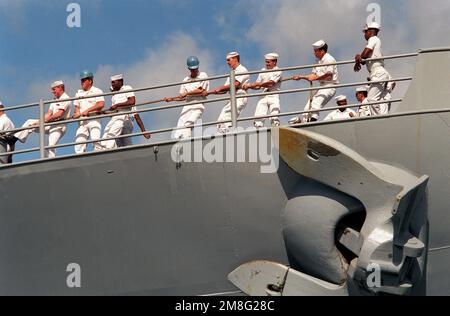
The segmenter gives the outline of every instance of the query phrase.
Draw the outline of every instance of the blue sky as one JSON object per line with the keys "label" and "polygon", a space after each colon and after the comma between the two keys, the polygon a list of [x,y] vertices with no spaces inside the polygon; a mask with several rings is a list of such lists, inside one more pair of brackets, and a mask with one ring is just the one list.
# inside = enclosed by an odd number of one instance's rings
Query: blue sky
{"label": "blue sky", "polygon": [[[212,75],[228,72],[224,57],[228,51],[238,50],[243,58],[242,63],[253,71],[262,67],[262,56],[271,50],[280,53],[280,66],[289,66],[315,62],[311,52],[311,43],[322,38],[330,44],[331,52],[338,60],[350,59],[365,46],[360,30],[369,14],[366,10],[368,4],[376,1],[352,0],[281,0],[277,1],[259,0],[237,0],[233,2],[221,0],[55,0],[0,0],[0,74],[0,98],[6,106],[51,98],[48,85],[54,80],[65,79],[69,95],[74,95],[79,85],[78,72],[87,67],[96,73],[96,86],[106,91],[109,87],[107,78],[114,73],[124,73],[130,85],[139,87],[180,80],[186,75],[185,58],[192,54],[200,56],[202,68]],[[450,45],[448,37],[449,31],[450,1],[444,0],[421,1],[417,0],[397,0],[393,1],[377,1],[381,8],[382,37],[385,54],[409,52],[425,47]],[[144,121],[149,129],[168,127],[176,124],[179,110],[144,115]],[[81,6],[81,28],[68,28],[66,7],[73,1]],[[282,98],[284,111],[296,110],[304,106],[307,96],[298,95]],[[414,61],[389,65],[393,76],[413,75]],[[365,73],[355,74],[349,69],[341,69],[341,83],[365,79]],[[30,116],[35,116],[36,111],[14,112],[8,113],[18,127]],[[176,94],[176,88],[164,91],[137,95],[140,101]],[[223,105],[219,104],[205,112],[205,120],[215,120]],[[252,99],[243,115],[252,115],[257,101]],[[73,127],[63,140],[69,143],[73,138]],[[28,144],[18,146],[24,148],[36,143],[35,135]],[[397,93],[402,94],[408,86],[401,86]],[[285,88],[304,86],[288,83]],[[60,153],[70,153],[74,149],[68,148]],[[342,91],[353,97],[353,91]],[[19,160],[33,156],[24,154]],[[212,82],[212,88],[222,82]]]}

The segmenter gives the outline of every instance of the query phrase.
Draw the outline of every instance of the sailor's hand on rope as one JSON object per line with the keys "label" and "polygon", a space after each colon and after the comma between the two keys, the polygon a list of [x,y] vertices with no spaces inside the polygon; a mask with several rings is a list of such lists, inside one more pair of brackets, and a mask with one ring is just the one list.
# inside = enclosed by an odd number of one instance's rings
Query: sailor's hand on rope
{"label": "sailor's hand on rope", "polygon": [[355,57],[355,63],[360,64],[364,61],[363,60],[360,54],[357,54]]}
{"label": "sailor's hand on rope", "polygon": [[310,82],[311,82],[311,81],[308,76],[296,75],[292,77],[292,80],[298,81],[302,80],[306,80]]}
{"label": "sailor's hand on rope", "polygon": [[203,90],[201,94],[203,97],[207,97],[210,93],[208,91],[204,90],[204,92]]}
{"label": "sailor's hand on rope", "polygon": [[293,80],[297,81],[304,80],[309,81],[309,83],[313,82],[311,80],[310,81],[308,76],[304,76],[298,75],[297,76],[293,76],[292,79]]}
{"label": "sailor's hand on rope", "polygon": [[262,84],[260,83],[254,83],[251,87],[252,89],[259,90],[262,88]]}
{"label": "sailor's hand on rope", "polygon": [[81,114],[79,113],[75,114],[71,117],[74,119],[79,119],[81,116]]}
{"label": "sailor's hand on rope", "polygon": [[361,69],[361,65],[363,61],[361,55],[359,54],[358,53],[355,57],[355,63],[354,70],[355,72],[359,72]]}
{"label": "sailor's hand on rope", "polygon": [[147,139],[150,139],[151,138],[151,134],[150,133],[146,133],[142,135]]}

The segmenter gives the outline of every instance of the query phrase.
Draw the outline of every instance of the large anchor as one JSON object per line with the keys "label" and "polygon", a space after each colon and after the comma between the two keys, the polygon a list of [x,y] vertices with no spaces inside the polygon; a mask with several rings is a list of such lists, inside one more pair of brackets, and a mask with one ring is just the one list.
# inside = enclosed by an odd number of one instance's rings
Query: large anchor
{"label": "large anchor", "polygon": [[[382,294],[401,295],[424,294],[428,230],[426,189],[429,176],[419,177],[403,169],[388,164],[370,161],[337,141],[319,134],[300,129],[282,128],[273,132],[273,138],[285,163],[294,171],[304,177],[306,192],[303,188],[291,195],[283,215],[284,224],[283,233],[290,265],[261,260],[245,263],[229,274],[228,279],[246,294],[255,296],[324,295],[371,295]],[[348,225],[342,219],[357,214],[364,214],[360,227]],[[350,203],[344,201],[358,201]]]}

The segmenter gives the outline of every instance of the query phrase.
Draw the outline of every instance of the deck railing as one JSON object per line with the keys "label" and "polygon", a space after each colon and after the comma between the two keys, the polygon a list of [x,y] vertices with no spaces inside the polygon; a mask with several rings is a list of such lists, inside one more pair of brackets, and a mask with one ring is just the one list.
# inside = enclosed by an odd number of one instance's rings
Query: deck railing
{"label": "deck railing", "polygon": [[[23,154],[33,152],[39,152],[40,160],[45,158],[45,151],[49,149],[53,149],[73,146],[77,144],[87,144],[109,140],[113,140],[131,137],[135,137],[143,135],[150,132],[152,135],[174,131],[180,129],[185,129],[185,127],[170,127],[138,133],[134,133],[110,138],[102,138],[98,140],[91,140],[80,142],[63,143],[53,146],[45,146],[45,127],[67,124],[74,124],[83,121],[97,120],[122,115],[160,111],[184,107],[185,106],[199,103],[199,101],[187,102],[147,108],[142,107],[156,102],[151,101],[139,103],[134,106],[138,109],[134,111],[126,111],[92,116],[75,119],[68,119],[49,123],[45,123],[44,119],[46,106],[56,102],[53,100],[40,100],[39,102],[12,106],[4,109],[4,111],[12,111],[38,107],[39,113],[39,125],[36,127],[39,131],[39,147],[32,148],[5,153],[1,153],[0,156]],[[192,125],[193,128],[209,126],[227,123],[231,123],[231,133],[235,132],[239,122],[243,122],[258,119],[266,119],[274,117],[280,117],[328,111],[337,109],[340,107],[326,107],[319,110],[315,110],[286,112],[273,115],[255,116],[239,118],[237,108],[237,99],[242,98],[251,98],[262,97],[275,94],[279,95],[310,92],[330,88],[329,86],[316,86],[308,88],[293,89],[262,93],[257,93],[242,95],[237,94],[235,86],[231,84],[229,96],[204,100],[200,102],[205,104],[229,101],[231,105],[231,120],[227,121],[215,121]],[[280,71],[285,72],[334,65],[345,65],[354,64],[354,60],[348,60],[327,64],[314,64],[291,67],[286,67],[273,70],[259,71],[251,71],[245,74],[252,75]],[[413,77],[401,77],[382,81],[358,82],[338,84],[332,86],[337,89],[361,86],[378,83],[411,81]],[[134,89],[126,92],[139,92],[156,90],[183,85],[184,82],[171,83]],[[410,53],[406,54],[393,55],[380,58],[367,59],[367,61],[402,59],[418,56],[418,53]],[[223,79],[230,77],[230,82],[234,82],[235,73],[232,69],[229,74],[211,77],[208,78],[209,81]],[[73,98],[63,100],[65,101],[72,101],[103,96],[112,96],[116,94],[121,94],[124,92],[112,92],[81,98]],[[388,101],[371,102],[363,105],[371,105],[402,102],[402,99],[395,99]],[[335,122],[313,122],[301,125],[309,126],[314,125],[332,124]],[[14,133],[31,128],[26,128],[18,128],[8,131],[8,133]],[[362,104],[352,104],[345,106],[348,108],[359,108]],[[357,120],[373,119],[373,117],[367,118],[352,118]],[[190,81],[193,82],[199,82],[204,81],[204,79]],[[398,116],[396,115],[386,115],[389,116]]]}

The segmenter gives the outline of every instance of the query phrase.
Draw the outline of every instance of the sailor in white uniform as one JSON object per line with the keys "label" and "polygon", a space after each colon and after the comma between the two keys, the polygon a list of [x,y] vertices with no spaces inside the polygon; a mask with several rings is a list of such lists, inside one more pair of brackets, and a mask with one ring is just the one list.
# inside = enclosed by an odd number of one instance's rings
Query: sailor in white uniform
{"label": "sailor in white uniform", "polygon": [[187,60],[187,66],[191,74],[183,79],[184,84],[180,87],[179,96],[172,98],[164,98],[166,102],[180,101],[191,102],[200,102],[190,105],[183,106],[180,117],[178,121],[177,128],[182,128],[173,131],[172,138],[177,139],[184,139],[192,137],[192,128],[199,119],[201,119],[203,112],[205,108],[203,102],[207,98],[201,94],[209,91],[209,86],[208,75],[204,72],[200,72],[199,68],[200,64],[199,59],[195,56],[190,56]]}
{"label": "sailor in white uniform", "polygon": [[[14,129],[15,128],[13,123],[9,118],[4,111],[4,106],[2,102],[0,100],[0,153],[6,153],[11,151],[9,144],[10,139],[9,138],[10,135],[6,132]],[[4,156],[0,156],[0,164],[7,164],[12,162],[11,155],[2,155]]]}
{"label": "sailor in white uniform", "polygon": [[[310,99],[305,107],[305,111],[314,110],[320,110],[333,98],[336,93],[334,86],[339,83],[337,65],[331,65],[327,66],[318,66],[314,68],[311,74],[307,75],[298,75],[293,77],[293,80],[307,80],[311,82],[315,81],[319,81],[321,87],[327,87],[329,88],[318,90],[312,93],[312,98]],[[313,44],[314,54],[318,61],[317,64],[325,64],[336,63],[336,59],[332,55],[328,53],[328,46],[324,40],[320,40]],[[313,112],[311,113],[304,113],[303,118],[304,122],[313,122],[319,120],[319,112]],[[301,118],[295,117],[288,122],[291,124],[297,124],[302,122]]]}
{"label": "sailor in white uniform", "polygon": [[368,94],[368,87],[358,87],[356,90],[356,98],[361,105],[358,109],[357,114],[358,117],[367,117],[371,116],[374,111],[374,109],[370,106],[365,104],[369,103],[367,98]]}
{"label": "sailor in white uniform", "polygon": [[[128,85],[124,85],[124,77],[122,73],[111,77],[111,92],[124,92],[113,95],[111,102],[112,105],[109,110],[110,111],[127,112],[136,111],[136,98],[134,92],[129,92],[134,89]],[[135,119],[142,132],[144,137],[148,139],[152,136],[148,133],[145,133],[145,127],[138,113],[133,114],[125,114],[113,116],[105,128],[103,139],[116,137],[133,133],[133,120]],[[131,137],[123,137],[125,138],[120,138],[108,140],[104,140],[100,143],[103,149],[112,149],[122,147],[131,146],[132,142]]]}
{"label": "sailor in white uniform", "polygon": [[[361,69],[361,65],[367,64],[366,65],[370,75],[369,78],[371,82],[382,81],[391,79],[390,75],[384,66],[384,61],[382,58],[381,60],[365,62],[364,59],[373,58],[379,58],[383,57],[381,40],[378,36],[380,29],[379,23],[373,22],[365,26],[363,31],[365,39],[367,40],[367,44],[363,52],[355,56],[355,64],[354,68],[355,72],[359,72]],[[389,90],[389,82],[383,83],[371,83],[368,93],[368,102],[375,102],[390,99]],[[376,106],[377,111],[376,115],[385,115],[389,113],[389,103],[384,104],[380,104]]]}
{"label": "sailor in white uniform", "polygon": [[340,108],[335,110],[328,114],[324,120],[324,121],[343,120],[352,118],[357,116],[356,112],[353,110],[345,107],[348,105],[348,104],[346,96],[342,95],[341,95],[335,98],[337,102],[338,103],[336,104],[340,106]]}
{"label": "sailor in white uniform", "polygon": [[[105,104],[105,100],[103,96],[95,96],[98,95],[103,94],[103,91],[93,86],[94,74],[89,71],[83,71],[80,73],[81,87],[83,88],[76,93],[75,98],[94,96],[91,98],[80,99],[74,101],[75,107],[75,112],[73,118],[76,119],[83,117],[87,117],[90,115],[100,114],[103,109]],[[97,120],[81,121],[76,132],[76,142],[82,142],[86,141],[90,138],[92,140],[99,140],[101,136],[101,119],[95,119]],[[86,152],[87,144],[84,143],[75,145],[75,152],[78,154]],[[100,142],[94,142],[93,145],[95,152],[102,149]]]}
{"label": "sailor in white uniform", "polygon": [[[243,88],[249,81],[251,75],[245,74],[249,71],[244,66],[240,64],[240,54],[236,52],[232,52],[226,55],[226,59],[228,66],[235,71],[235,82],[236,92],[237,96],[246,96],[247,92]],[[217,121],[231,121],[231,104],[229,101],[222,110],[220,115]],[[230,78],[227,79],[224,86],[220,86],[209,93],[205,92],[204,95],[206,96],[210,94],[222,94],[226,93],[230,91]],[[247,104],[248,99],[246,97],[242,98],[238,98],[236,104],[237,102],[237,117],[242,112]],[[232,125],[231,123],[222,123],[218,125],[218,129],[219,133],[227,133]]]}
{"label": "sailor in white uniform", "polygon": [[[69,119],[71,114],[71,109],[72,101],[64,101],[70,98],[65,91],[65,86],[63,81],[59,80],[52,83],[51,87],[56,103],[51,103],[48,111],[45,116],[45,123],[50,123],[59,121]],[[66,124],[61,124],[59,125],[45,126],[45,133],[48,134],[48,146],[55,146],[64,135],[67,129]],[[33,128],[17,132],[14,136],[22,143],[26,142],[30,134],[34,132],[38,133],[39,129],[36,127],[40,124],[38,119],[29,119],[23,124],[23,128],[29,127],[33,127]],[[56,148],[52,148],[45,151],[45,157],[52,158],[56,157]]]}
{"label": "sailor in white uniform", "polygon": [[[281,90],[282,71],[275,71],[277,72],[260,73],[255,83],[249,83],[244,86],[244,90],[252,89],[257,90],[263,89],[263,93],[276,92]],[[256,108],[255,116],[276,115],[280,113],[280,101],[279,94],[273,94],[262,97],[259,101]],[[280,69],[277,65],[279,57],[278,53],[270,53],[265,55],[266,68],[262,68],[262,71]],[[260,128],[264,127],[264,119],[256,119],[254,123],[255,127]],[[279,126],[280,122],[278,117],[271,117],[271,122],[272,126]]]}

